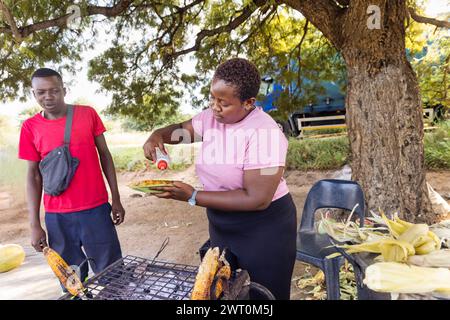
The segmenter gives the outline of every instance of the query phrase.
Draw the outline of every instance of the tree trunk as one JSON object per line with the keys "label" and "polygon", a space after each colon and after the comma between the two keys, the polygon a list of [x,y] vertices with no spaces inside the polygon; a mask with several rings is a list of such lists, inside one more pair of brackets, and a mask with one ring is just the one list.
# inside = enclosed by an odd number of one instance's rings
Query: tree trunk
{"label": "tree trunk", "polygon": [[410,222],[434,222],[436,217],[432,212],[426,184],[424,159],[422,106],[417,79],[406,57],[405,50],[405,32],[404,25],[406,10],[405,1],[380,1],[381,13],[381,29],[371,29],[367,27],[367,3],[356,1],[357,5],[349,7],[343,26],[343,35],[342,52],[347,65],[348,83],[346,102],[348,130],[352,157],[351,162],[353,178],[360,183],[364,191],[368,209],[378,213],[378,208],[389,214],[398,212],[399,216]]}
{"label": "tree trunk", "polygon": [[346,61],[348,76],[348,84],[346,100],[347,121],[352,157],[351,162],[353,178],[360,183],[364,191],[368,208],[377,212],[379,208],[389,214],[398,212],[399,216],[411,222],[434,222],[437,218],[432,210],[426,185],[424,158],[422,105],[416,76],[406,58],[405,41],[405,24],[407,16],[406,0],[339,0],[335,1],[321,0],[308,1],[291,0],[282,1],[300,12],[319,29],[341,53]]}
{"label": "tree trunk", "polygon": [[382,72],[372,76],[357,67],[349,68],[348,73],[349,84],[346,98],[347,120],[352,158],[352,170],[353,178],[360,183],[365,193],[368,208],[377,212],[379,207],[387,213],[398,212],[400,216],[410,222],[417,221],[433,222],[435,218],[431,211],[425,177],[423,138],[423,126],[420,95],[419,97],[416,79],[409,65],[405,63],[401,66],[386,66]]}

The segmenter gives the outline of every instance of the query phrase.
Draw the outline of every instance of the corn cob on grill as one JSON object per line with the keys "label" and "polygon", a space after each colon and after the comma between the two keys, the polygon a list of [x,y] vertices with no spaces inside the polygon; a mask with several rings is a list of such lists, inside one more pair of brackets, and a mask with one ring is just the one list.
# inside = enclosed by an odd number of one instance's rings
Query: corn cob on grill
{"label": "corn cob on grill", "polygon": [[61,257],[59,254],[49,247],[45,247],[43,250],[44,255],[50,267],[61,283],[68,291],[68,292],[74,296],[80,296],[84,295],[84,288],[81,282],[74,269],[69,266]]}
{"label": "corn cob on grill", "polygon": [[220,249],[217,247],[213,248],[209,248],[204,257],[199,267],[191,297],[192,300],[202,300],[219,299],[224,291],[231,276],[231,269],[229,264],[225,258],[225,249],[220,256]]}

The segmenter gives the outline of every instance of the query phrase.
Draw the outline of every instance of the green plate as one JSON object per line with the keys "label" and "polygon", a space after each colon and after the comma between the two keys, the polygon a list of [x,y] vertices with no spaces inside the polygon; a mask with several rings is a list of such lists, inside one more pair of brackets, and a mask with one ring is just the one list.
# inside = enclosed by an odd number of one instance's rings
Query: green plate
{"label": "green plate", "polygon": [[131,189],[142,192],[146,193],[155,194],[162,193],[165,191],[155,190],[148,187],[141,187],[133,186],[129,186]]}

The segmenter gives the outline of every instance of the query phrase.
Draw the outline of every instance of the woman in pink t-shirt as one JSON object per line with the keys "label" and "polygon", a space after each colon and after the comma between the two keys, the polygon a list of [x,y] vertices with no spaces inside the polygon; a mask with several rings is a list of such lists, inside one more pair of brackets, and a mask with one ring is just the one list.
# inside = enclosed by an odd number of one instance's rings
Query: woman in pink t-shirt
{"label": "woman in pink t-shirt", "polygon": [[227,258],[230,262],[233,270],[240,268],[248,271],[252,280],[265,286],[279,299],[289,299],[291,278],[296,256],[296,209],[283,176],[288,145],[287,140],[274,120],[267,114],[255,106],[256,96],[259,90],[261,79],[256,67],[246,59],[233,58],[220,65],[215,72],[210,89],[211,94],[209,108],[187,121],[157,130],[150,136],[144,146],[145,157],[156,160],[156,147],[165,152],[164,144],[190,143],[202,141],[201,151],[196,160],[196,172],[203,185],[203,191],[197,191],[190,185],[180,182],[175,182],[173,187],[160,188],[166,192],[155,195],[160,198],[176,199],[207,208],[211,246],[229,250]]}

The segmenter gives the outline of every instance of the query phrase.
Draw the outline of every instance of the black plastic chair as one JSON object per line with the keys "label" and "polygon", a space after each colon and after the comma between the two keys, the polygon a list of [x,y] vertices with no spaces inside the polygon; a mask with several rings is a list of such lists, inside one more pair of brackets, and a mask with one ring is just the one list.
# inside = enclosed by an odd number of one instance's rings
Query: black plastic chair
{"label": "black plastic chair", "polygon": [[327,299],[332,300],[339,300],[340,296],[339,273],[340,267],[345,259],[341,256],[329,259],[325,258],[329,255],[337,252],[333,246],[327,234],[319,234],[314,230],[315,214],[316,210],[323,208],[337,208],[351,211],[358,204],[354,212],[359,218],[361,228],[364,224],[365,214],[365,208],[364,195],[360,186],[355,182],[347,180],[325,179],[315,183],[309,192],[305,202],[300,225],[297,237],[297,248],[296,259],[313,265],[324,271],[327,291]]}

